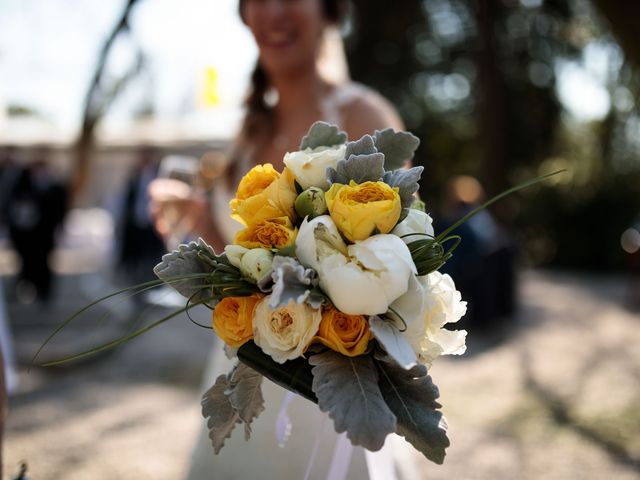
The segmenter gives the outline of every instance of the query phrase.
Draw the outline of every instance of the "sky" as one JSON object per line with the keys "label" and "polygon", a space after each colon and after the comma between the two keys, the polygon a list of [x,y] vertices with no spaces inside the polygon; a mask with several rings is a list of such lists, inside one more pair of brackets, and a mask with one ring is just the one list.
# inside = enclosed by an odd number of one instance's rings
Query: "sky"
{"label": "sky", "polygon": [[[141,75],[113,106],[109,116],[110,122],[118,122],[129,116],[131,109],[141,106],[145,97],[150,97],[156,113],[162,117],[174,118],[203,109],[199,96],[208,68],[213,67],[217,73],[220,99],[219,110],[238,109],[247,84],[249,73],[255,61],[256,51],[252,38],[237,15],[237,0],[141,0],[132,13],[132,36],[115,44],[108,70],[116,74],[126,71],[133,61],[131,44],[139,47],[147,60],[148,74]],[[72,130],[78,127],[81,116],[83,99],[101,45],[115,23],[124,5],[124,0],[0,0],[0,105],[19,104],[34,109],[62,130]]]}
{"label": "sky", "polygon": [[[110,110],[105,123],[113,128],[126,129],[132,111],[150,103],[160,119],[191,119],[193,124],[207,129],[212,119],[227,127],[230,136],[240,115],[240,105],[257,53],[251,36],[237,15],[237,0],[141,0],[132,15],[132,36],[115,44],[108,70],[116,75],[127,70],[133,60],[131,45],[138,47],[147,60],[147,74],[140,75],[119,98]],[[80,124],[83,98],[101,45],[121,12],[125,0],[0,0],[0,127],[3,105],[16,104],[33,108],[60,131],[73,132]],[[566,109],[578,119],[587,121],[605,117],[612,103],[606,88],[608,62],[612,61],[606,50],[596,46],[586,49],[581,62],[564,62],[555,66],[558,73],[558,94]],[[208,67],[217,73],[220,102],[216,107],[203,107],[200,96]]]}

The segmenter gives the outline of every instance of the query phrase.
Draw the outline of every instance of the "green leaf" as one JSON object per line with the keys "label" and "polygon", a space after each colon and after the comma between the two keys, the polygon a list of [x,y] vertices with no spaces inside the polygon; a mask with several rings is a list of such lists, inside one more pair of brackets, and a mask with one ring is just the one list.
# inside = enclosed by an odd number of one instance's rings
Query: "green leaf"
{"label": "green leaf", "polygon": [[347,357],[332,351],[310,356],[309,362],[312,366],[313,380],[312,387],[318,398],[318,404],[321,410],[327,412],[334,422],[336,432],[340,433],[346,431],[348,437],[354,445],[360,445],[372,451],[377,451],[383,446],[386,436],[396,430],[396,418],[385,402],[378,384],[378,374],[371,356]]}
{"label": "green leaf", "polygon": [[215,454],[218,454],[224,445],[225,440],[230,437],[233,430],[237,424],[242,422],[238,412],[231,402],[229,397],[226,393],[230,386],[228,375],[220,375],[216,380],[214,386],[207,391],[203,396],[201,401],[202,409],[202,415],[207,419],[207,424],[209,431],[209,437],[211,440]]}
{"label": "green leaf", "polygon": [[389,355],[404,369],[409,369],[416,365],[417,361],[416,353],[397,327],[390,321],[386,321],[377,316],[374,316],[369,318],[369,324],[370,330],[376,339]]}
{"label": "green leaf", "polygon": [[375,131],[375,144],[378,151],[382,152],[385,156],[385,162],[384,166],[385,170],[390,171],[403,168],[407,162],[413,158],[415,150],[418,148],[420,141],[416,136],[408,132],[395,132],[393,129],[389,128],[381,131]]}
{"label": "green leaf", "polygon": [[317,404],[317,398],[311,388],[313,376],[312,378],[311,368],[306,359],[302,358],[288,361],[282,364],[278,364],[268,355],[263,352],[253,341],[249,341],[241,346],[237,351],[237,355],[240,361],[244,363],[278,385],[299,395]]}
{"label": "green leaf", "polygon": [[311,126],[306,136],[303,137],[299,148],[302,150],[309,148],[313,149],[322,146],[330,147],[336,145],[345,143],[347,140],[347,133],[338,130],[340,129],[336,126],[326,122],[318,121]]}
{"label": "green leaf", "polygon": [[377,364],[380,370],[380,388],[385,401],[397,418],[397,433],[402,436],[428,459],[438,464],[442,464],[446,454],[445,449],[451,444],[446,434],[447,426],[442,413],[438,410],[441,406],[436,400],[439,396],[439,391],[430,378],[424,365],[419,364],[410,370],[406,370],[393,362],[377,360]]}

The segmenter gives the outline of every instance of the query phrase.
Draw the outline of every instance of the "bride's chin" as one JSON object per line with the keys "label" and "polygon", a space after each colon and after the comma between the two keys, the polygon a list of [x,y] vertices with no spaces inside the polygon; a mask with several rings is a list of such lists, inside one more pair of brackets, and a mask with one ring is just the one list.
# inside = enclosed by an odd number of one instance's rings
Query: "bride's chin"
{"label": "bride's chin", "polygon": [[261,63],[267,71],[269,73],[273,75],[282,75],[297,74],[306,70],[308,62],[304,59],[297,59],[294,55],[285,54],[281,55],[265,56],[261,57]]}

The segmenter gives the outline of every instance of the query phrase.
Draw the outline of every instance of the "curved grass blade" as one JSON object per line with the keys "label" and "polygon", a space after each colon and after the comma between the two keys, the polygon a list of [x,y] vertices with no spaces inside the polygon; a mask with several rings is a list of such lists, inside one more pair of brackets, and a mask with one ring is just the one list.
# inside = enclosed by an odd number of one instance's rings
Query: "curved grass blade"
{"label": "curved grass blade", "polygon": [[523,189],[541,182],[553,176],[566,171],[566,169],[562,169],[533,179],[522,183],[511,188],[493,197],[464,216],[438,235],[435,240],[440,242],[452,232],[461,225],[481,211],[485,209],[504,197]]}
{"label": "curved grass blade", "polygon": [[41,364],[41,365],[46,367],[59,365],[91,355],[120,345],[147,332],[165,322],[175,317],[193,307],[198,305],[204,302],[199,302],[192,305],[188,305],[171,313],[149,325],[139,329],[127,335],[123,336],[111,341],[97,346],[90,349],[55,360]]}
{"label": "curved grass blade", "polygon": [[163,284],[169,284],[173,282],[181,281],[190,278],[206,278],[210,274],[191,274],[168,280],[154,280],[127,287],[104,296],[90,303],[76,312],[68,318],[61,322],[45,340],[33,356],[31,363],[34,364],[37,358],[48,343],[63,329],[82,314],[101,302],[130,291],[140,289],[140,293],[146,289],[154,288]]}

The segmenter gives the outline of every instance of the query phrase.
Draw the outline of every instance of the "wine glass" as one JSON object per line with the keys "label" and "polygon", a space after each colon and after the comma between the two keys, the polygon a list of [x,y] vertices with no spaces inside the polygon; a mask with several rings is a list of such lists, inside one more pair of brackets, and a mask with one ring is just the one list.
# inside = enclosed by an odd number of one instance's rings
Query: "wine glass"
{"label": "wine glass", "polygon": [[198,197],[203,195],[200,179],[200,162],[198,158],[182,155],[168,155],[161,160],[158,172],[158,179],[154,182],[152,196],[156,204],[156,212],[164,234],[167,250],[174,250],[182,243],[188,240],[195,226],[197,219],[191,208]]}

